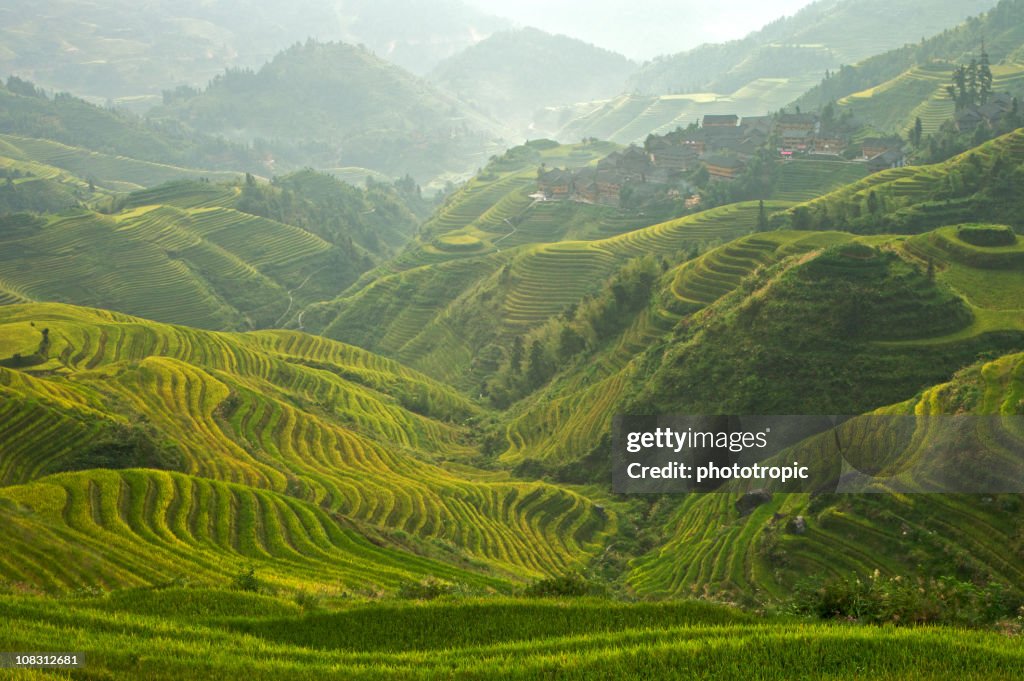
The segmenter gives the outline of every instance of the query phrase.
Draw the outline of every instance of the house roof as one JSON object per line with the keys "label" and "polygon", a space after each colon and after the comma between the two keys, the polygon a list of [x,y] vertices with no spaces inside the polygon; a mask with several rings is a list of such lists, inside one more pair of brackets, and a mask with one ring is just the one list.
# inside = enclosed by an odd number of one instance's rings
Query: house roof
{"label": "house roof", "polygon": [[708,114],[703,117],[702,126],[729,125],[733,126],[737,125],[739,121],[739,117],[733,114],[725,115],[714,115]]}
{"label": "house roof", "polygon": [[730,169],[737,169],[742,168],[744,164],[740,159],[733,156],[719,155],[711,155],[706,158],[705,161],[709,166],[713,166]]}
{"label": "house roof", "polygon": [[903,140],[899,137],[892,136],[884,138],[874,137],[865,138],[862,143],[862,147],[877,147],[902,148],[903,144]]}
{"label": "house roof", "polygon": [[782,124],[787,124],[791,125],[798,124],[808,124],[812,125],[817,122],[818,118],[816,114],[810,113],[785,113],[777,115],[777,123]]}
{"label": "house roof", "polygon": [[566,170],[557,168],[543,173],[538,177],[539,181],[548,184],[566,184],[572,181],[572,175]]}

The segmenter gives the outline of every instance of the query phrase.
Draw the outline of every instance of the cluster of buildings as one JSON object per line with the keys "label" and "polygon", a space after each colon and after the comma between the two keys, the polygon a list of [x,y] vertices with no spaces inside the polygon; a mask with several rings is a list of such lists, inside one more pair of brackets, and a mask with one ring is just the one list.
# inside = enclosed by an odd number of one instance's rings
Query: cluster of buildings
{"label": "cluster of buildings", "polygon": [[542,167],[538,174],[537,199],[576,200],[608,205],[620,205],[623,188],[629,186],[631,197],[664,195],[673,196],[692,193],[693,189],[684,177],[704,165],[711,180],[734,180],[757,153],[772,149],[780,160],[812,159],[849,160],[853,151],[855,159],[868,163],[872,171],[901,166],[905,163],[904,142],[898,137],[864,139],[857,148],[852,143],[854,130],[839,122],[824,123],[817,113],[783,113],[772,116],[740,117],[733,115],[705,115],[700,126],[694,125],[661,135],[649,135],[642,147],[632,146],[608,156],[595,165],[577,169],[549,169]]}
{"label": "cluster of buildings", "polygon": [[561,200],[573,199],[593,203],[618,206],[621,200],[622,190],[627,185],[638,187],[641,192],[653,192],[679,181],[678,173],[664,164],[659,165],[645,149],[637,146],[631,146],[622,151],[615,152],[600,160],[596,165],[575,169],[547,169],[542,167],[538,174],[538,198]]}

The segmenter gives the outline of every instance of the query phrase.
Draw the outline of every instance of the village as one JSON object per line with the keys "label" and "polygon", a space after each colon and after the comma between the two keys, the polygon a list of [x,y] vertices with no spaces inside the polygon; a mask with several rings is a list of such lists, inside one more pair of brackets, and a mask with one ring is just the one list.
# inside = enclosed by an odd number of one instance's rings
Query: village
{"label": "village", "polygon": [[[536,200],[569,200],[618,207],[636,206],[657,198],[680,199],[691,209],[700,204],[699,186],[711,182],[736,180],[757,156],[781,163],[797,163],[808,160],[864,163],[871,173],[906,165],[910,142],[897,135],[861,137],[863,128],[851,115],[837,117],[829,107],[822,113],[781,112],[770,116],[705,115],[700,122],[660,135],[649,135],[642,146],[634,145],[608,155],[595,165],[571,170],[542,166],[538,171]],[[994,95],[983,105],[963,108],[950,123],[959,131],[971,132],[980,127],[994,125],[1013,109],[1013,99],[1007,95]]]}

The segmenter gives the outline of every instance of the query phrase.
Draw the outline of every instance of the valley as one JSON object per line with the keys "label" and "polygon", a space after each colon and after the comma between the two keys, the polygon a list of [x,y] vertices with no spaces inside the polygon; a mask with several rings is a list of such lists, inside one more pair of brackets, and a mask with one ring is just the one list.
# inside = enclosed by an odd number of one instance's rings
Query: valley
{"label": "valley", "polygon": [[[518,26],[459,1],[430,13],[416,2],[392,29],[375,22],[390,10],[353,2],[336,25],[310,0],[302,22],[269,7],[233,24],[199,3],[148,9],[212,51],[203,69],[165,46],[137,71],[120,62],[111,81],[65,54],[62,71],[44,69],[12,26],[0,30],[0,65],[21,63],[0,86],[0,528],[0,651],[80,650],[88,663],[63,675],[80,679],[265,678],[1012,678],[1024,671],[1024,505],[994,482],[1020,476],[1024,460],[1024,87],[1024,2],[905,0],[887,10],[874,0],[820,0],[741,39],[640,62],[573,38]],[[851,417],[966,417],[954,440],[922,418],[912,432],[916,469],[934,483],[950,473],[929,451],[954,452],[984,493],[912,493],[880,475],[867,492],[853,486],[861,464],[829,473],[820,440],[805,438],[756,464],[796,466],[847,484],[798,490],[776,482],[732,480],[683,494],[619,494],[612,488],[613,446],[622,415],[656,419],[669,414]],[[97,106],[96,92],[132,98],[148,73],[169,86],[146,107]],[[72,21],[65,32],[86,53],[108,54],[106,28]],[[263,35],[267,47],[318,15],[323,30],[257,58],[246,36]],[[81,3],[64,0],[41,25],[81,16]],[[270,14],[284,22],[274,36],[256,32]],[[864,431],[858,437],[889,444],[896,434]],[[51,678],[45,670],[18,669],[12,678]]]}

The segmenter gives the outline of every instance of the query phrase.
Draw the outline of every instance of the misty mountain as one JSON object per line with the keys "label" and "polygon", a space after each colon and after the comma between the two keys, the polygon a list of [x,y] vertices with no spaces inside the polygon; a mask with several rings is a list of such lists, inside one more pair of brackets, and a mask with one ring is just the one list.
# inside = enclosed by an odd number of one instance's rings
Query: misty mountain
{"label": "misty mountain", "polygon": [[656,59],[644,65],[630,81],[630,88],[643,93],[658,94],[692,92],[732,93],[756,79],[798,77],[857,62],[871,56],[935,34],[993,6],[995,0],[908,0],[897,3],[886,0],[820,0],[790,17],[781,18],[740,40],[702,46],[689,51]]}
{"label": "misty mountain", "polygon": [[160,91],[180,85],[200,86],[228,67],[258,67],[291,44],[309,38],[360,43],[395,62],[422,73],[442,59],[509,24],[454,0],[297,0],[283,4],[259,0],[153,0],[142,4],[125,0],[105,0],[99,3],[82,0],[47,0],[44,12],[35,0],[6,0],[0,7],[0,74],[25,77],[48,89],[70,91],[81,96],[142,107],[158,102]]}
{"label": "misty mountain", "polygon": [[448,171],[470,169],[483,158],[485,149],[500,133],[498,127],[424,81],[362,48],[342,43],[319,43],[308,41],[284,51],[259,70],[230,70],[215,78],[204,91],[184,87],[165,95],[165,105],[153,111],[152,119],[173,118],[203,132],[219,134],[237,141],[273,140],[273,147],[291,146],[304,164],[322,168],[359,166],[394,175],[409,173],[424,180]]}
{"label": "misty mountain", "polygon": [[620,93],[627,78],[636,68],[635,64],[621,55],[563,35],[553,35],[534,28],[498,32],[439,64],[428,76],[431,80],[468,103],[476,105],[489,114],[507,121],[525,122],[531,119],[535,111],[543,107],[611,97]]}
{"label": "misty mountain", "polygon": [[[1024,59],[1024,0],[1002,0],[999,4],[986,13],[923,41],[878,54],[855,65],[841,68],[794,103],[804,107],[818,107],[856,92],[879,85],[897,77],[916,66],[921,66],[933,61],[965,63],[979,54],[983,44],[992,62],[1021,63]],[[920,98],[903,103],[910,110],[920,103]],[[925,98],[932,93],[926,90],[921,98]]]}

